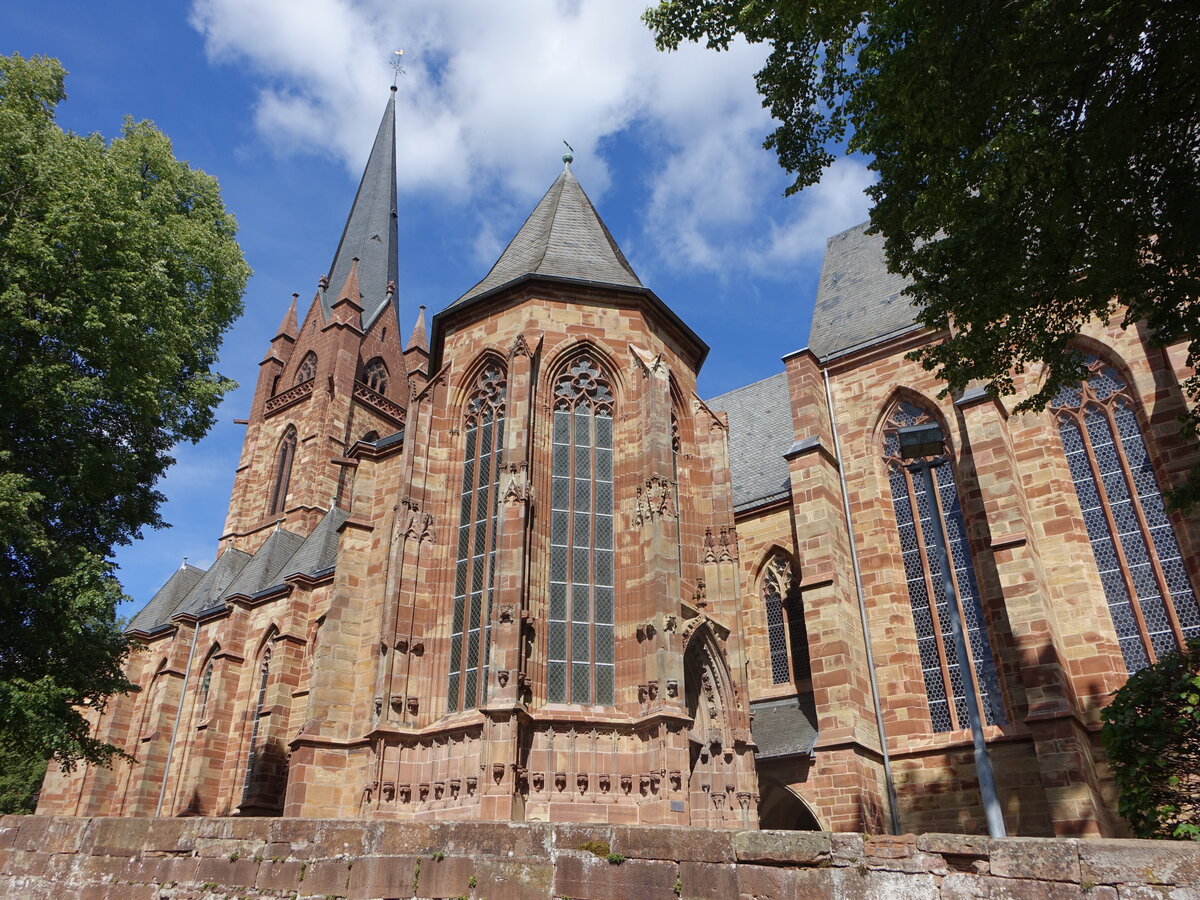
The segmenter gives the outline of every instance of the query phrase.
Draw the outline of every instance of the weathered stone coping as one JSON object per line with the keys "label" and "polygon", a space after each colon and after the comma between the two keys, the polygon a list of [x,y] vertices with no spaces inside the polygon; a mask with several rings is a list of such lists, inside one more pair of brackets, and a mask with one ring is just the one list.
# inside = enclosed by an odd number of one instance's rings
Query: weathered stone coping
{"label": "weathered stone coping", "polygon": [[964,900],[968,898],[1076,900],[1200,900],[1200,844],[1127,840],[1007,838],[938,834],[868,837],[846,834],[576,824],[211,818],[157,819],[8,816],[0,818],[0,897],[58,900],[217,900],[221,898],[476,898],[480,900],[617,900],[710,898],[714,900],[891,900]]}

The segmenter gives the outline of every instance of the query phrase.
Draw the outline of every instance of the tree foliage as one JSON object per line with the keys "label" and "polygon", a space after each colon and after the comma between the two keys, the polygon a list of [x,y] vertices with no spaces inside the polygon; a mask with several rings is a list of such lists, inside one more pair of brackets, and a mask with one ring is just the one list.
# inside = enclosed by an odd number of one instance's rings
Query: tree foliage
{"label": "tree foliage", "polygon": [[123,595],[109,559],[113,546],[129,543],[145,526],[162,527],[155,483],[173,461],[168,452],[178,440],[198,440],[212,424],[216,406],[233,383],[213,370],[221,336],[241,310],[241,296],[249,272],[234,238],[236,224],[223,207],[215,179],[175,159],[168,139],[150,123],[127,120],[118,139],[65,133],[54,121],[55,106],[64,98],[64,69],[55,59],[0,57],[0,544],[0,742],[7,751],[45,759],[53,753],[63,763],[110,760],[118,749],[94,739],[77,707],[103,708],[106,696],[132,689],[121,668],[129,648],[113,612]]}
{"label": "tree foliage", "polygon": [[1102,714],[1104,723],[1101,735],[1120,794],[1119,809],[1138,837],[1200,840],[1200,641],[1192,641],[1185,652],[1169,655],[1131,676]]}
{"label": "tree foliage", "polygon": [[[816,182],[840,145],[869,156],[879,181],[870,189],[872,227],[884,234],[890,266],[913,280],[908,291],[920,308],[920,322],[940,332],[953,322],[953,334],[916,354],[955,391],[980,378],[994,394],[1013,393],[1015,376],[1045,361],[1043,381],[1021,409],[1042,409],[1060,384],[1078,381],[1085,374],[1069,343],[1087,320],[1122,316],[1125,326],[1143,321],[1156,343],[1188,342],[1189,364],[1200,364],[1200,41],[1195,40],[1195,6],[1175,0],[1057,0],[941,2],[930,0],[817,0],[665,0],[644,14],[663,50],[694,40],[725,50],[737,36],[772,48],[756,84],[779,127],[765,141],[795,178],[789,193]],[[1200,498],[1199,470],[1176,499],[1188,506]],[[1186,384],[1194,404],[1200,404],[1200,379]],[[1200,406],[1194,405],[1190,429],[1200,426]]]}

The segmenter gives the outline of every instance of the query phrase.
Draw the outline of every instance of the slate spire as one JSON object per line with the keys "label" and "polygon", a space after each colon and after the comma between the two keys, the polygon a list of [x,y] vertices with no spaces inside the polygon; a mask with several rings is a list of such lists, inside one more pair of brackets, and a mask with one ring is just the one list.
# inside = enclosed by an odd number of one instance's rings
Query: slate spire
{"label": "slate spire", "polygon": [[460,304],[527,275],[533,275],[621,287],[642,287],[641,283],[570,169],[570,159],[564,155],[564,169],[535,208],[486,277],[452,305]]}
{"label": "slate spire", "polygon": [[[395,125],[395,87],[393,86],[368,161],[328,275],[328,283],[334,292],[340,291],[349,277],[354,259],[358,259],[358,281],[362,299],[350,298],[363,306],[362,320],[365,326],[372,322],[387,302],[387,284],[398,282],[397,191]],[[323,300],[325,315],[329,316],[333,303],[342,298],[326,291]]]}

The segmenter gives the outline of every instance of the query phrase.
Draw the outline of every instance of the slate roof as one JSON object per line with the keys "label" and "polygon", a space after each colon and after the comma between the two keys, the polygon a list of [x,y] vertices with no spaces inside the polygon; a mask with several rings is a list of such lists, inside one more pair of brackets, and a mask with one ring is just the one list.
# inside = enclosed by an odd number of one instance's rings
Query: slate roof
{"label": "slate roof", "polygon": [[222,599],[234,596],[243,596],[252,597],[259,592],[282,583],[280,576],[285,565],[304,542],[304,537],[288,530],[278,529],[271,534],[236,578],[222,595]]}
{"label": "slate roof", "polygon": [[917,315],[908,298],[900,294],[908,282],[901,276],[887,271],[883,236],[864,233],[869,223],[863,223],[828,239],[817,293],[807,347],[819,358],[823,360],[914,328]]}
{"label": "slate roof", "polygon": [[339,536],[339,529],[349,516],[343,509],[335,507],[327,513],[295,552],[282,566],[279,575],[284,578],[298,574],[311,576],[335,566]]}
{"label": "slate roof", "polygon": [[734,390],[706,401],[710,409],[728,412],[729,428],[729,451],[735,512],[788,496],[790,490],[789,468],[783,456],[795,443],[786,372],[781,372],[768,378]]}
{"label": "slate roof", "polygon": [[220,597],[251,560],[252,555],[236,549],[227,549],[218,558],[177,607],[167,618],[183,614],[194,616],[221,604]]}
{"label": "slate roof", "polygon": [[132,620],[126,631],[149,633],[166,623],[170,616],[205,574],[206,570],[186,564],[179,569],[175,570],[167,581],[156,593],[147,604]]}
{"label": "slate roof", "polygon": [[451,308],[527,275],[536,275],[609,285],[641,288],[640,281],[568,166],[554,182],[514,237],[486,277],[452,304]]}
{"label": "slate roof", "polygon": [[364,327],[369,325],[385,307],[387,283],[398,283],[397,189],[395,146],[395,90],[390,96],[348,218],[328,273],[329,288],[321,296],[325,314],[329,315],[350,272],[353,259],[359,258],[358,274]]}
{"label": "slate roof", "polygon": [[765,759],[812,754],[817,740],[816,718],[811,696],[802,701],[795,698],[751,703],[750,711],[753,716],[751,731],[757,748],[756,759]]}

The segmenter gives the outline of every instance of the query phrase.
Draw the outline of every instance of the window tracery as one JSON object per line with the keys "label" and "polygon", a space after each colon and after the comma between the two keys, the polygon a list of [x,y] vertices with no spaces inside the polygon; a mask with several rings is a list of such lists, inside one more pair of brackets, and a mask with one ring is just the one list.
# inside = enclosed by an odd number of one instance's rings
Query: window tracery
{"label": "window tracery", "polygon": [[317,356],[314,351],[309,351],[303,358],[297,369],[293,384],[298,385],[314,378],[316,373],[317,360]]}
{"label": "window tracery", "polygon": [[1048,404],[1054,415],[1127,670],[1132,674],[1163,655],[1181,648],[1186,640],[1200,637],[1200,608],[1172,526],[1163,505],[1160,487],[1145,445],[1132,394],[1122,374],[1093,354],[1084,356],[1089,375],[1084,383],[1063,387]]}
{"label": "window tracery", "polygon": [[209,698],[214,669],[214,663],[210,660],[204,669],[200,685],[199,696],[199,709],[197,717],[197,723],[202,722],[206,719],[207,706]]}
{"label": "window tracery", "polygon": [[613,395],[610,380],[593,360],[583,355],[553,382],[551,525],[547,691],[548,701],[606,705],[614,704],[614,562]]}
{"label": "window tracery", "polygon": [[386,394],[388,385],[388,369],[382,358],[376,357],[365,365],[363,376],[363,382],[370,388],[380,394]]}
{"label": "window tracery", "polygon": [[506,381],[504,372],[497,364],[489,364],[480,372],[464,410],[464,456],[454,589],[447,705],[448,712],[475,708],[486,702],[491,599],[493,589],[498,525],[499,485],[504,434]]}
{"label": "window tracery", "polygon": [[800,677],[807,651],[798,594],[796,574],[791,561],[780,552],[772,557],[764,568],[762,579],[762,595],[766,616],[771,678],[773,684],[791,683]]}
{"label": "window tracery", "polygon": [[[969,727],[961,664],[973,662],[980,703],[987,724],[1005,723],[998,677],[988,634],[953,468],[949,461],[933,469],[936,497],[928,496],[922,478],[914,477],[901,460],[897,428],[933,421],[932,413],[909,401],[895,403],[884,429],[884,454],[887,464],[907,586],[932,725],[937,733]],[[933,532],[935,516],[939,517],[944,529],[953,582],[958,599],[970,661],[959,660],[952,639],[950,615]]]}

